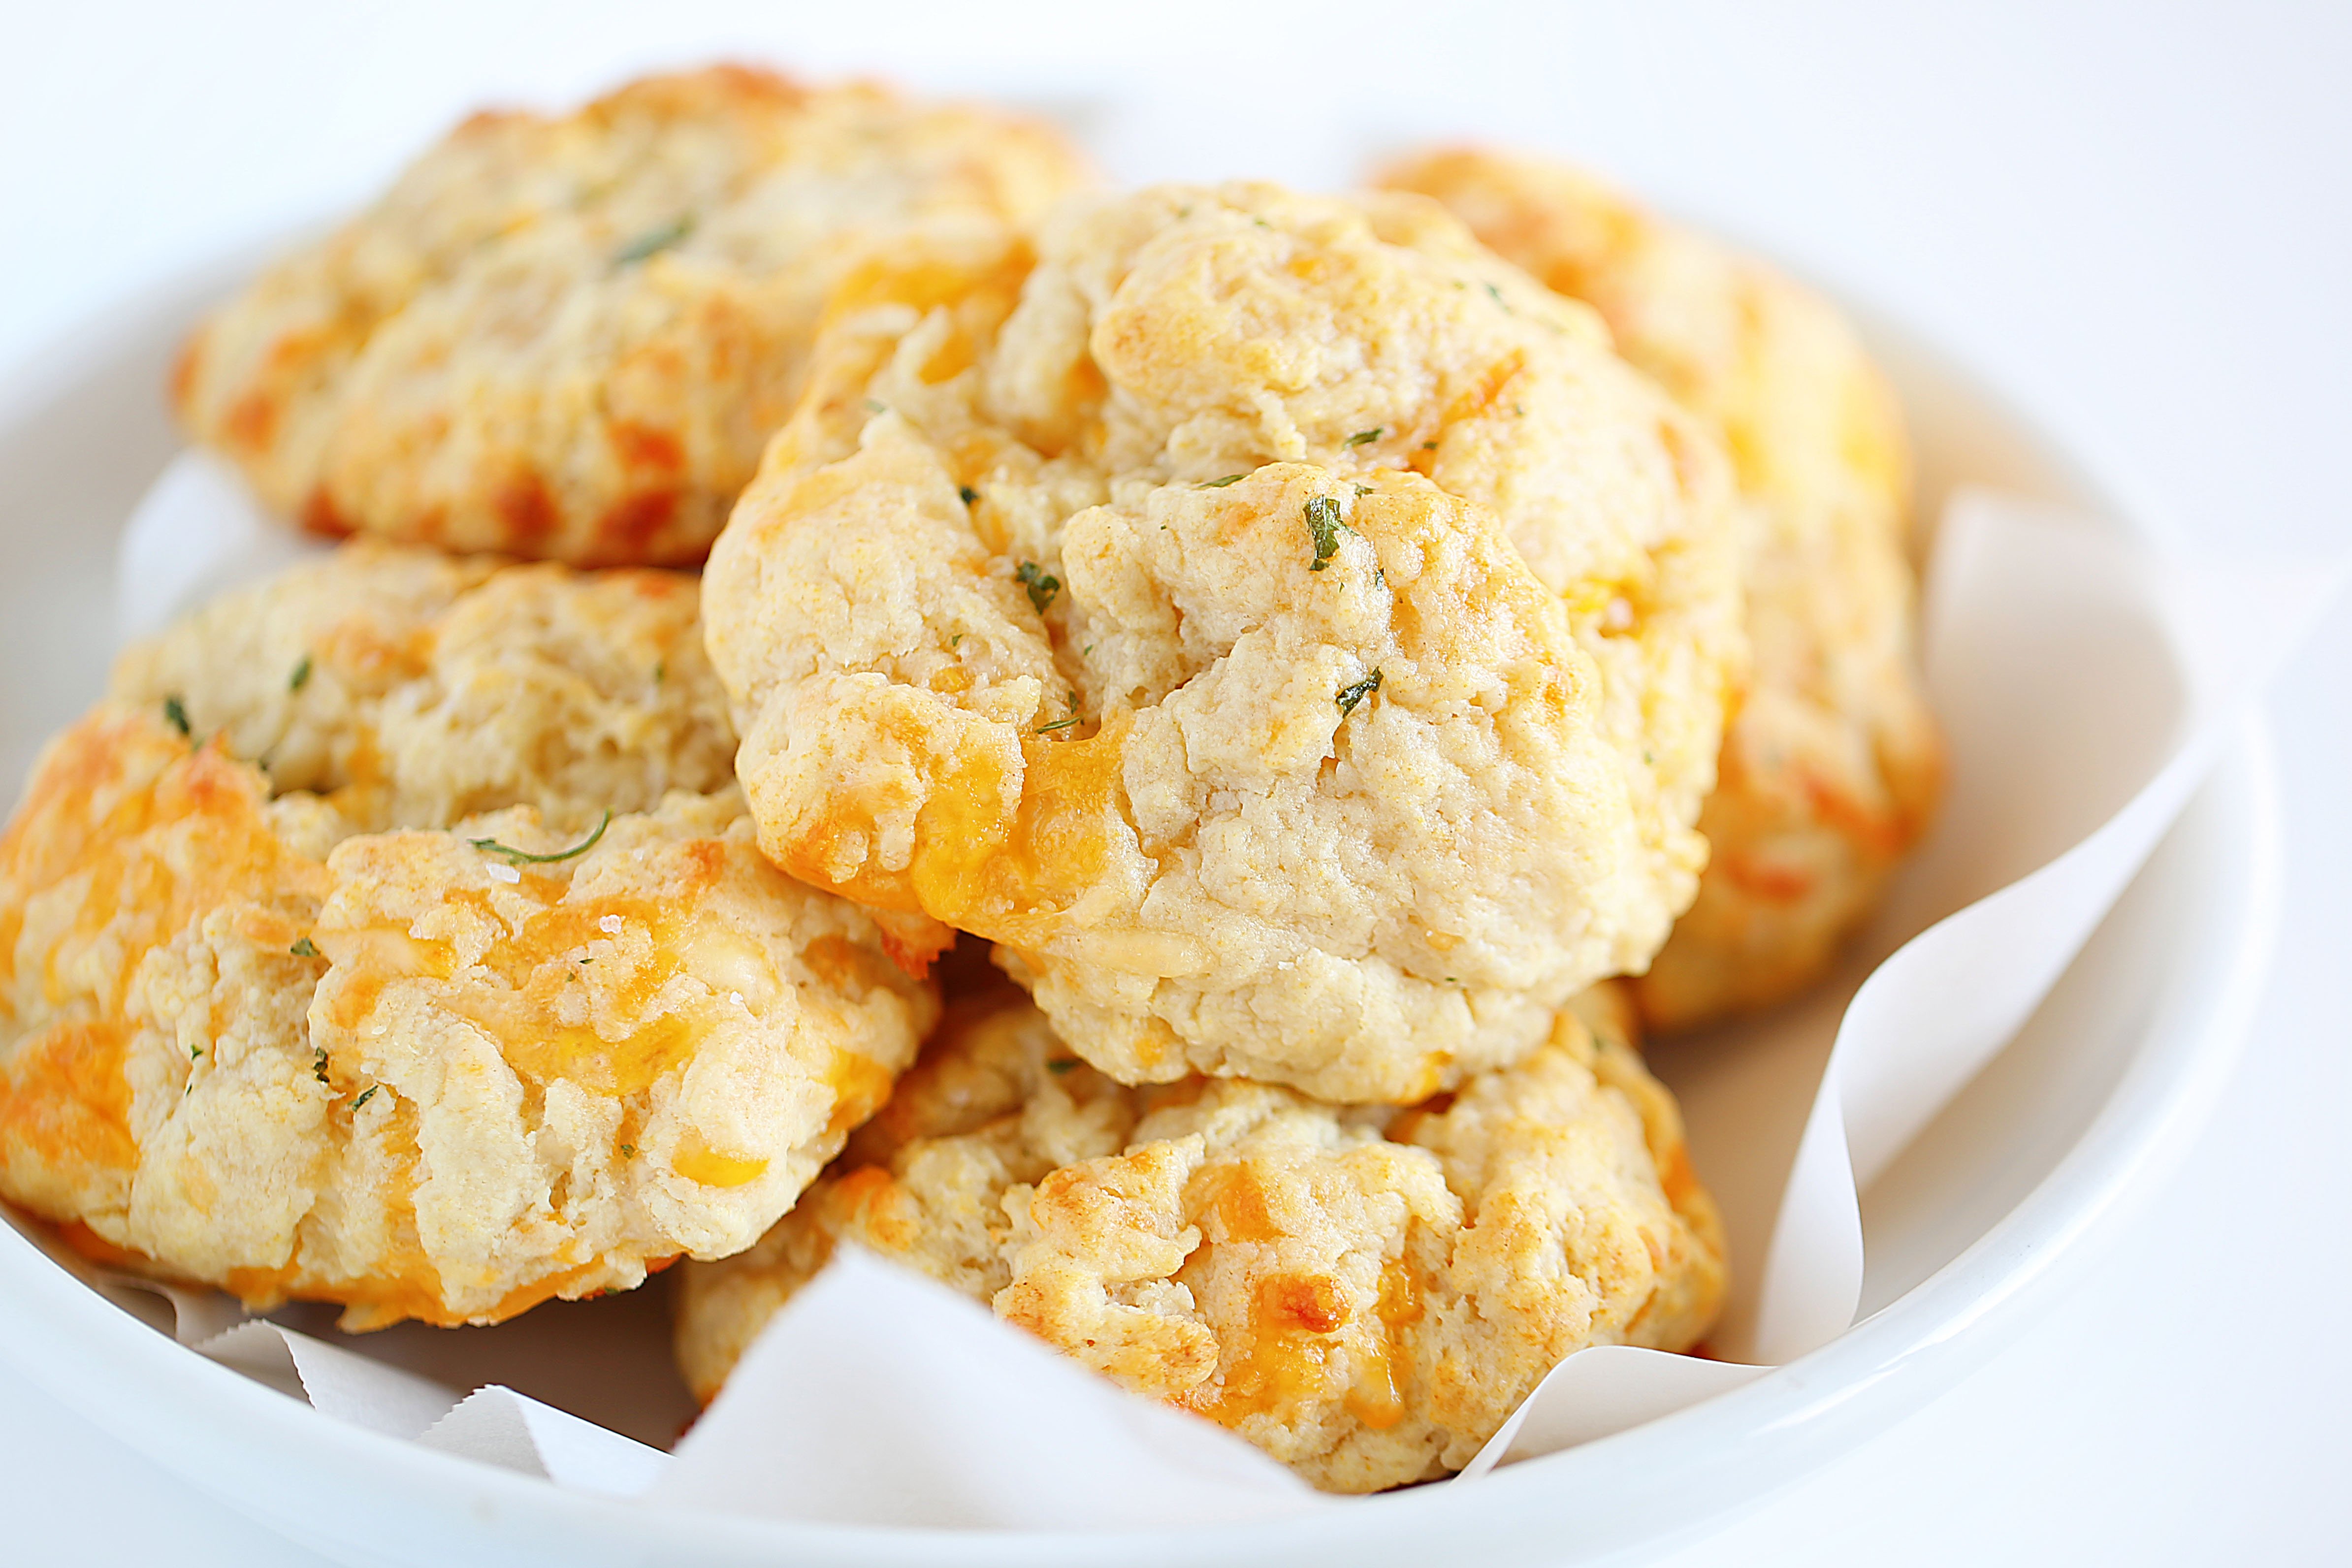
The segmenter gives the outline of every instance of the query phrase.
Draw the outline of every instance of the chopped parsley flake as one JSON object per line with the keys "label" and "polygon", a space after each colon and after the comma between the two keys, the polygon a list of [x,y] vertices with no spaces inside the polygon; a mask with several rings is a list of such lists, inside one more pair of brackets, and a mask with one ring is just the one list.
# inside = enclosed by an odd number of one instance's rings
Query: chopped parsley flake
{"label": "chopped parsley flake", "polygon": [[557,852],[541,854],[529,852],[508,846],[489,838],[469,840],[472,846],[485,852],[505,856],[514,863],[551,863],[571,859],[583,853],[597,843],[604,834],[613,818],[614,812],[607,807],[596,828],[579,844]]}
{"label": "chopped parsley flake", "polygon": [[1366,677],[1335,694],[1335,699],[1340,716],[1344,719],[1368,696],[1381,685],[1382,671],[1376,667]]}
{"label": "chopped parsley flake", "polygon": [[1076,1069],[1079,1062],[1075,1058],[1053,1059],[1045,1064],[1050,1071],[1057,1075],[1065,1074]]}
{"label": "chopped parsley flake", "polygon": [[306,935],[289,948],[290,955],[309,958],[320,957],[320,951],[311,938]]}
{"label": "chopped parsley flake", "polygon": [[299,693],[308,683],[313,672],[313,660],[311,655],[305,653],[291,672],[288,688],[290,693]]}
{"label": "chopped parsley flake", "polygon": [[371,1085],[357,1095],[352,1103],[352,1108],[355,1111],[365,1104],[375,1093],[379,1085]]}
{"label": "chopped parsley flake", "polygon": [[191,1045],[190,1050],[192,1061],[204,1057],[205,1051],[202,1047]]}
{"label": "chopped parsley flake", "polygon": [[314,1049],[314,1073],[318,1081],[323,1084],[330,1082],[327,1068],[328,1059],[327,1052],[322,1049]]}
{"label": "chopped parsley flake", "polygon": [[1075,716],[1039,727],[1034,733],[1045,734],[1063,729],[1082,723],[1081,717]]}
{"label": "chopped parsley flake", "polygon": [[1423,443],[1421,449],[1424,451],[1436,451],[1439,444],[1433,439]]}
{"label": "chopped parsley flake", "polygon": [[958,632],[951,635],[949,643],[950,651],[956,650],[966,633]]}
{"label": "chopped parsley flake", "polygon": [[192,738],[192,727],[182,698],[175,694],[165,697],[163,706],[164,718],[185,738]]}
{"label": "chopped parsley flake", "polygon": [[1204,482],[1197,487],[1202,488],[1216,488],[1228,486],[1248,476],[1246,473],[1236,473],[1210,481]]}
{"label": "chopped parsley flake", "polygon": [[1041,616],[1060,591],[1061,586],[1058,578],[1045,572],[1034,562],[1025,560],[1019,563],[1015,579],[1024,586],[1033,606]]}
{"label": "chopped parsley flake", "polygon": [[878,400],[868,397],[864,400],[866,410],[871,413],[877,413],[887,412],[887,405]]}
{"label": "chopped parsley flake", "polygon": [[1313,556],[1310,570],[1318,572],[1325,570],[1339,548],[1339,530],[1343,527],[1337,500],[1328,497],[1316,497],[1305,503],[1304,513],[1313,546]]}
{"label": "chopped parsley flake", "polygon": [[1485,287],[1496,303],[1507,314],[1515,314],[1512,308],[1505,298],[1496,283],[1489,281],[1485,284]]}
{"label": "chopped parsley flake", "polygon": [[614,254],[614,264],[617,267],[625,267],[642,262],[685,239],[692,232],[694,221],[691,215],[682,215],[669,223],[645,232],[625,245]]}
{"label": "chopped parsley flake", "polygon": [[1350,448],[1369,444],[1380,439],[1384,433],[1385,427],[1374,427],[1367,430],[1356,433],[1347,437],[1344,445]]}
{"label": "chopped parsley flake", "polygon": [[981,497],[979,492],[971,486],[966,486],[959,488],[960,498],[968,507],[974,505]]}
{"label": "chopped parsley flake", "polygon": [[635,1145],[628,1144],[623,1144],[618,1146],[618,1152],[625,1157],[634,1157],[636,1152]]}
{"label": "chopped parsley flake", "polygon": [[663,684],[666,677],[666,661],[657,661],[652,672],[653,682],[657,685]]}

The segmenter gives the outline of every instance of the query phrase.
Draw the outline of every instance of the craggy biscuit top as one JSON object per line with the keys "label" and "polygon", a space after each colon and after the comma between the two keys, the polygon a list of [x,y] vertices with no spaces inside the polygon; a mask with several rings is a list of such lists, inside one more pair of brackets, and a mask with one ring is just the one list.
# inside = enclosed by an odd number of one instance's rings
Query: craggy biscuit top
{"label": "craggy biscuit top", "polygon": [[[937,1011],[932,988],[906,976],[871,915],[773,870],[731,785],[639,798],[663,769],[635,772],[599,811],[584,812],[582,716],[599,704],[528,698],[609,594],[651,605],[654,630],[623,612],[607,652],[625,665],[653,649],[698,659],[693,606],[641,572],[585,579],[553,569],[429,563],[393,557],[372,601],[358,578],[298,574],[352,592],[319,620],[304,679],[267,636],[215,651],[204,695],[110,699],[50,745],[0,843],[0,1194],[178,1277],[219,1284],[258,1306],[296,1296],[343,1302],[346,1323],[495,1322],[543,1299],[631,1287],[679,1253],[716,1258],[754,1241],[881,1099]],[[349,781],[403,685],[367,687],[369,634],[422,651],[508,582],[542,614],[507,624],[486,706],[432,743],[436,799],[486,804],[487,813],[375,832],[387,794]],[[125,660],[133,672],[203,662],[184,626]],[[643,699],[649,710],[689,706],[708,670]],[[299,789],[236,753],[246,737],[273,747]],[[644,715],[643,734],[679,736],[698,721],[671,710]],[[201,623],[229,642],[240,626],[216,615]]]}
{"label": "craggy biscuit top", "polygon": [[715,549],[704,591],[710,649],[745,739],[738,762],[765,850],[790,872],[883,910],[918,910],[990,938],[1079,1054],[1126,1082],[1243,1073],[1344,1099],[1410,1101],[1535,1048],[1567,996],[1597,977],[1644,964],[1691,894],[1705,847],[1690,828],[1707,787],[1738,643],[1727,485],[1707,441],[1611,353],[1594,320],[1493,259],[1432,204],[1392,197],[1359,204],[1240,186],[1167,189],[1065,207],[1035,241],[968,239],[867,267],[836,297],[810,391]]}
{"label": "craggy biscuit top", "polygon": [[187,347],[173,389],[181,417],[195,437],[237,461],[267,503],[310,527],[589,564],[670,564],[699,559],[797,392],[811,337],[832,284],[866,250],[914,225],[1023,219],[1083,180],[1077,157],[1050,131],[974,108],[913,102],[870,85],[810,89],[758,70],[722,67],[639,80],[567,115],[477,114],[418,160],[369,211],[276,265],[205,324]]}
{"label": "craggy biscuit top", "polygon": [[1328,1490],[1369,1491],[1458,1470],[1559,1359],[1589,1343],[1626,1343],[1683,1350],[1706,1329],[1723,1293],[1722,1243],[1712,1205],[1688,1171],[1675,1108],[1624,1043],[1566,1011],[1549,1042],[1515,1067],[1473,1077],[1459,1092],[1410,1109],[1323,1104],[1271,1085],[1196,1079],[1160,1089],[1122,1089],[1075,1058],[1032,1008],[1002,999],[961,1006],[885,1108],[790,1216],[748,1253],[683,1271],[677,1343],[689,1385],[707,1401],[768,1318],[848,1239],[994,1305],[995,1312],[1126,1385],[1220,1421]]}
{"label": "craggy biscuit top", "polygon": [[117,701],[157,707],[169,701],[200,738],[219,732],[228,755],[257,761],[276,789],[326,794],[355,827],[440,826],[478,812],[526,802],[565,827],[593,827],[601,810],[647,810],[672,789],[708,793],[730,782],[734,741],[724,698],[703,648],[696,579],[668,570],[619,570],[587,575],[557,566],[503,566],[490,558],[453,558],[421,549],[356,541],[323,559],[217,599],[119,657],[109,689]]}
{"label": "craggy biscuit top", "polygon": [[1908,456],[1898,404],[1849,326],[1832,305],[1762,264],[1645,212],[1594,179],[1559,164],[1476,152],[1439,152],[1409,160],[1384,173],[1385,183],[1435,196],[1496,249],[1564,295],[1590,303],[1607,319],[1621,350],[1724,438],[1746,497],[1743,564],[1753,676],[1722,750],[1720,784],[1699,823],[1714,851],[1696,901],[1638,988],[1645,1012],[1656,1027],[1686,1026],[1779,999],[1820,975],[1842,936],[1873,908],[1889,869],[1925,829],[1941,783],[1941,747],[1912,659],[1913,581],[1906,553]]}

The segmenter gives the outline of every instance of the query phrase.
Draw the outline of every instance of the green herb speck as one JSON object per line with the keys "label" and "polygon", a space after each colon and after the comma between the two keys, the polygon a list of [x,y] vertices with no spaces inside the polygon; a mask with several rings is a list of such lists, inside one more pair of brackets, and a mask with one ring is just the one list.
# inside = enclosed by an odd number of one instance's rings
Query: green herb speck
{"label": "green herb speck", "polygon": [[185,738],[192,738],[192,727],[182,698],[175,694],[165,697],[163,706],[164,718]]}
{"label": "green herb speck", "polygon": [[204,1056],[205,1051],[202,1047],[191,1045],[190,1050],[192,1062]]}
{"label": "green herb speck", "polygon": [[1307,501],[1304,507],[1305,519],[1309,529],[1313,550],[1310,570],[1318,572],[1326,569],[1338,549],[1339,530],[1343,527],[1337,500],[1328,497],[1315,497]]}
{"label": "green herb speck", "polygon": [[1073,716],[1064,719],[1038,727],[1034,733],[1041,735],[1056,731],[1082,723],[1080,716]]}
{"label": "green herb speck", "polygon": [[1057,578],[1045,572],[1035,562],[1024,560],[1018,564],[1015,579],[1024,586],[1033,606],[1041,616],[1060,591],[1061,585]]}
{"label": "green herb speck", "polygon": [[1490,281],[1485,284],[1485,287],[1496,303],[1507,314],[1516,314],[1496,284]]}
{"label": "green herb speck", "polygon": [[961,632],[958,632],[951,635],[949,643],[950,651],[956,650],[959,646],[965,634]]}
{"label": "green herb speck", "polygon": [[320,1082],[326,1084],[330,1082],[327,1068],[328,1059],[327,1052],[322,1049],[314,1049],[314,1074]]}
{"label": "green herb speck", "polygon": [[1349,435],[1344,444],[1345,447],[1352,448],[1379,440],[1384,433],[1385,427],[1374,427]]}
{"label": "green herb speck", "polygon": [[1046,1063],[1048,1071],[1057,1075],[1065,1074],[1077,1068],[1078,1062],[1076,1058],[1053,1059]]}
{"label": "green herb speck", "polygon": [[657,685],[663,684],[666,678],[666,661],[657,661],[652,672],[652,681]]}
{"label": "green herb speck", "polygon": [[308,683],[313,672],[313,660],[311,655],[305,653],[291,672],[288,688],[290,693],[299,693]]}
{"label": "green herb speck", "polygon": [[352,1103],[352,1109],[355,1111],[365,1104],[375,1093],[379,1086],[372,1085],[356,1095]]}
{"label": "green herb speck", "polygon": [[501,855],[517,863],[550,863],[569,860],[585,852],[601,840],[613,820],[613,810],[607,807],[596,828],[582,842],[558,852],[541,854],[518,850],[489,838],[468,840],[472,846],[484,852]]}
{"label": "green herb speck", "polygon": [[1364,678],[1335,694],[1335,699],[1340,716],[1344,719],[1368,696],[1379,688],[1382,680],[1382,672],[1377,666]]}
{"label": "green herb speck", "polygon": [[975,488],[968,486],[959,487],[959,494],[961,500],[968,507],[973,505],[981,498],[980,494]]}
{"label": "green herb speck", "polygon": [[685,239],[692,231],[694,221],[691,215],[683,215],[668,223],[639,235],[614,253],[614,266],[625,267],[641,262]]}
{"label": "green herb speck", "polygon": [[309,958],[320,957],[320,951],[311,938],[306,935],[289,948],[292,956]]}
{"label": "green herb speck", "polygon": [[866,410],[871,413],[877,413],[887,412],[887,405],[878,400],[868,397],[864,400]]}
{"label": "green herb speck", "polygon": [[1197,487],[1202,488],[1216,488],[1227,486],[1247,477],[1247,473],[1236,473],[1210,481],[1204,482]]}
{"label": "green herb speck", "polygon": [[618,1152],[625,1157],[634,1157],[636,1152],[635,1145],[628,1144],[623,1144],[618,1146]]}

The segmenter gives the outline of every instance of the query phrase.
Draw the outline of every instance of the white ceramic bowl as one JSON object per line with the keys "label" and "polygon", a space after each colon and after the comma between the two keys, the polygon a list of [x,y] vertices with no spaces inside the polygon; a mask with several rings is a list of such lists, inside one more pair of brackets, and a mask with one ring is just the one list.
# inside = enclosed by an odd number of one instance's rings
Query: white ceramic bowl
{"label": "white ceramic bowl", "polygon": [[[783,1524],[598,1500],[349,1427],[194,1354],[89,1291],[9,1228],[0,1226],[0,1349],[31,1379],[140,1451],[285,1533],[350,1563],[1020,1564],[1248,1564],[1573,1562],[1689,1534],[1747,1505],[1927,1402],[1981,1361],[2052,1295],[2095,1225],[2178,1153],[2230,1070],[2260,986],[2278,911],[2275,804],[2266,736],[2254,727],[2204,789],[2032,1025],[1866,1195],[1866,1319],[1829,1346],[1733,1393],[1618,1437],[1508,1468],[1474,1485],[1412,1489],[1277,1525],[1115,1535],[939,1532]],[[212,268],[161,297],[110,313],[0,386],[0,759],[13,788],[40,741],[97,695],[111,642],[114,542],[130,507],[175,447],[160,393],[174,346],[198,308],[246,267]],[[2105,510],[2079,476],[1979,383],[1898,329],[1871,333],[1909,407],[1920,452],[1923,513],[1962,480]]]}

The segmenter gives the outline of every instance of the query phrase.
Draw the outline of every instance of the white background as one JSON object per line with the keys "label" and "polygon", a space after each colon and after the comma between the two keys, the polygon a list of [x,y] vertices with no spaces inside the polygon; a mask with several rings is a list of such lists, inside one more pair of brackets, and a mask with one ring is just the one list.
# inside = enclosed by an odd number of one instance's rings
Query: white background
{"label": "white background", "polygon": [[[2340,551],[2352,541],[2352,7],[2317,5],[1676,5],[1278,6],[1266,1],[1075,5],[508,4],[430,0],[379,8],[248,1],[108,6],[0,0],[0,368],[62,350],[113,302],[216,252],[358,199],[450,120],[485,99],[565,102],[643,65],[748,52],[818,74],[861,70],[1054,107],[1078,121],[1121,179],[1257,172],[1324,187],[1346,183],[1365,156],[1427,135],[1476,135],[1573,152],[1655,196],[1791,256],[1952,347],[2069,445],[2103,486],[2160,530],[2202,542]],[[2284,940],[2245,1063],[2189,1156],[2107,1233],[2077,1288],[1973,1379],[1874,1443],[1665,1562],[1675,1565],[2352,1561],[2352,960],[2351,612],[2338,611],[2277,696],[2289,854]],[[317,1561],[219,1509],[0,1370],[0,1493],[9,1562],[291,1565]]]}

